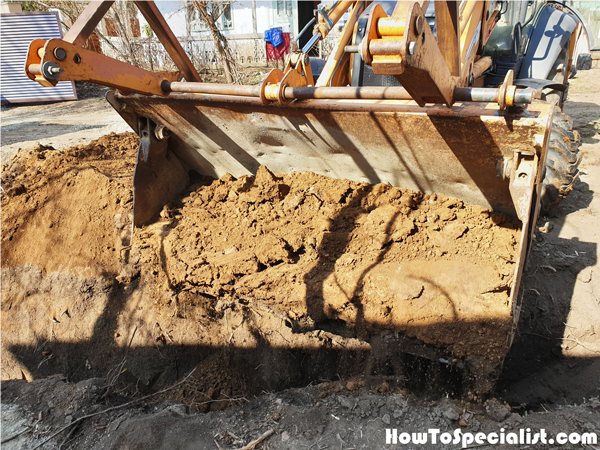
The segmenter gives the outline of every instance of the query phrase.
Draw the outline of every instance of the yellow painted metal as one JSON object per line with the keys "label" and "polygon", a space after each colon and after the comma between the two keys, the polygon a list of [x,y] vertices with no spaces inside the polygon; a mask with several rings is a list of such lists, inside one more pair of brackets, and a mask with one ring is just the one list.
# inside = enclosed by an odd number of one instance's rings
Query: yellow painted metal
{"label": "yellow painted metal", "polygon": [[468,0],[460,16],[460,30],[462,35],[473,13],[475,6],[479,3],[483,3],[482,1],[476,0]]}
{"label": "yellow painted metal", "polygon": [[392,17],[387,17],[383,18],[380,18],[377,23],[377,31],[380,36],[402,36],[404,33],[406,22],[406,20]]}
{"label": "yellow painted metal", "polygon": [[465,79],[466,71],[470,68],[470,64],[474,59],[478,48],[481,32],[484,1],[473,1],[468,3],[466,7],[467,11],[471,11],[472,14],[463,16],[461,22],[460,48],[461,60],[461,79]]}
{"label": "yellow painted metal", "polygon": [[317,87],[328,86],[339,63],[344,52],[344,48],[350,40],[356,22],[364,7],[364,2],[356,2],[351,11],[350,16],[342,33],[338,39],[334,48],[326,63],[324,68],[315,85]]}

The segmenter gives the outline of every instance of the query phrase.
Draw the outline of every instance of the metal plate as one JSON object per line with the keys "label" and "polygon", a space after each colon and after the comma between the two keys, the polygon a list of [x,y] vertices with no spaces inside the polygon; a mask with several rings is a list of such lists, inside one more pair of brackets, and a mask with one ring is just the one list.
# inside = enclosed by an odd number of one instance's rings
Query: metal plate
{"label": "metal plate", "polygon": [[467,104],[451,107],[435,106],[420,108],[412,102],[394,101],[374,101],[314,100],[296,101],[284,107],[263,105],[256,99],[195,94],[173,94],[166,98],[115,95],[111,102],[128,123],[136,116],[147,117],[173,131],[169,147],[188,167],[215,178],[230,172],[235,177],[255,173],[260,165],[264,165],[274,172],[311,171],[328,176],[372,183],[386,183],[427,193],[441,193],[516,217],[507,179],[499,171],[505,160],[511,160],[515,151],[527,154],[539,152],[534,146],[535,135],[544,136],[552,115],[552,108],[544,104],[534,105],[517,115],[499,112],[496,106]]}

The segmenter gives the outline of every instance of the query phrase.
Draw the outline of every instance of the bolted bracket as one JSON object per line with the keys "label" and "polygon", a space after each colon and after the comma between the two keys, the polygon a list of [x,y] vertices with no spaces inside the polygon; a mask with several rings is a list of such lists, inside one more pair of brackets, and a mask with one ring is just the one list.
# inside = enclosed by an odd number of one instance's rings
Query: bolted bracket
{"label": "bolted bracket", "polygon": [[360,52],[364,62],[368,65],[371,65],[373,61],[373,57],[370,51],[369,46],[370,42],[381,37],[377,31],[379,19],[388,17],[380,4],[375,4],[370,12],[366,27],[367,32],[365,34],[365,38],[363,38],[360,48]]}
{"label": "bolted bracket", "polygon": [[509,70],[506,75],[503,83],[500,88],[498,98],[498,102],[499,108],[502,112],[507,107],[514,106],[514,102],[516,90],[516,86],[513,85],[514,72],[513,70]]}
{"label": "bolted bracket", "polygon": [[[371,63],[374,73],[380,75],[394,75],[417,103],[422,106],[428,103],[441,103],[451,106],[453,102],[453,94],[455,83],[435,38],[418,3],[414,1],[409,8],[406,17],[406,22],[393,21],[387,22],[387,18],[375,7],[367,25],[368,39],[363,39],[361,50],[362,55],[366,63]],[[388,33],[383,35],[380,31]]]}
{"label": "bolted bracket", "polygon": [[261,85],[260,94],[261,99],[263,104],[268,104],[274,101],[277,101],[279,92],[277,84],[284,78],[284,73],[279,69],[273,69],[266,78]]}
{"label": "bolted bracket", "polygon": [[528,219],[534,191],[538,164],[538,154],[531,155],[515,152],[512,162],[512,166],[510,172],[510,181],[509,190],[519,219],[524,222]]}
{"label": "bolted bracket", "polygon": [[189,176],[178,158],[169,149],[169,131],[162,125],[157,125],[150,119],[143,117],[138,117],[138,133],[140,137],[140,141],[133,181],[134,189],[133,216],[134,226],[139,227],[150,223],[163,206],[175,197],[188,184]]}

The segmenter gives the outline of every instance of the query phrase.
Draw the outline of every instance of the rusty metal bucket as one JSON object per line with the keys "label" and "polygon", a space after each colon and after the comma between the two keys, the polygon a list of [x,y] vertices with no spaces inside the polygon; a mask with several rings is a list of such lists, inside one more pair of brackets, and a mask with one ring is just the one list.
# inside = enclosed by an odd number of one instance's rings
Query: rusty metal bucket
{"label": "rusty metal bucket", "polygon": [[[107,99],[136,132],[140,117],[169,129],[168,148],[181,162],[184,169],[165,164],[155,176],[170,179],[185,176],[185,170],[193,169],[202,174],[219,178],[228,172],[236,177],[254,174],[262,164],[275,173],[310,171],[331,177],[376,183],[385,183],[427,193],[444,194],[518,219],[523,223],[511,289],[503,317],[486,317],[485,307],[474,301],[478,289],[488,289],[473,282],[472,287],[443,289],[444,295],[456,297],[455,304],[470,304],[472,315],[458,320],[463,325],[437,323],[412,334],[428,343],[428,335],[460,332],[468,339],[473,327],[467,323],[477,323],[477,338],[481,343],[480,357],[489,357],[489,346],[499,349],[492,358],[500,363],[511,344],[518,319],[520,279],[537,214],[553,107],[543,103],[530,105],[526,108],[501,111],[493,104],[456,104],[452,107],[438,106],[419,107],[412,101],[384,100],[303,100],[284,105],[265,105],[257,98],[216,95],[173,93],[167,97],[110,94]],[[390,292],[400,292],[416,278],[431,286],[448,286],[448,271],[426,264],[402,268],[380,268],[395,282],[390,285]],[[136,187],[135,197],[154,198],[153,189],[163,189],[146,183],[142,189]],[[413,313],[400,317],[398,329],[410,330],[408,319],[414,320]],[[449,351],[460,354],[460,348],[448,344]],[[433,298],[443,290],[431,289]],[[475,269],[484,272],[491,267],[480,266]],[[499,343],[498,332],[501,328],[504,337]],[[157,212],[162,204],[150,206]]]}

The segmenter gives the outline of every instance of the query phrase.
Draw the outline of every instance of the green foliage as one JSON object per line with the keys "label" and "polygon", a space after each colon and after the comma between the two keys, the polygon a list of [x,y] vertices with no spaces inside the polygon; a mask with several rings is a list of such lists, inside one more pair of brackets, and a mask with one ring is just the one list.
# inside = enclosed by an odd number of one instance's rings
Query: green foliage
{"label": "green foliage", "polygon": [[148,24],[147,24],[142,27],[143,34],[144,33],[147,38],[151,38],[153,36],[153,32],[151,28]]}

